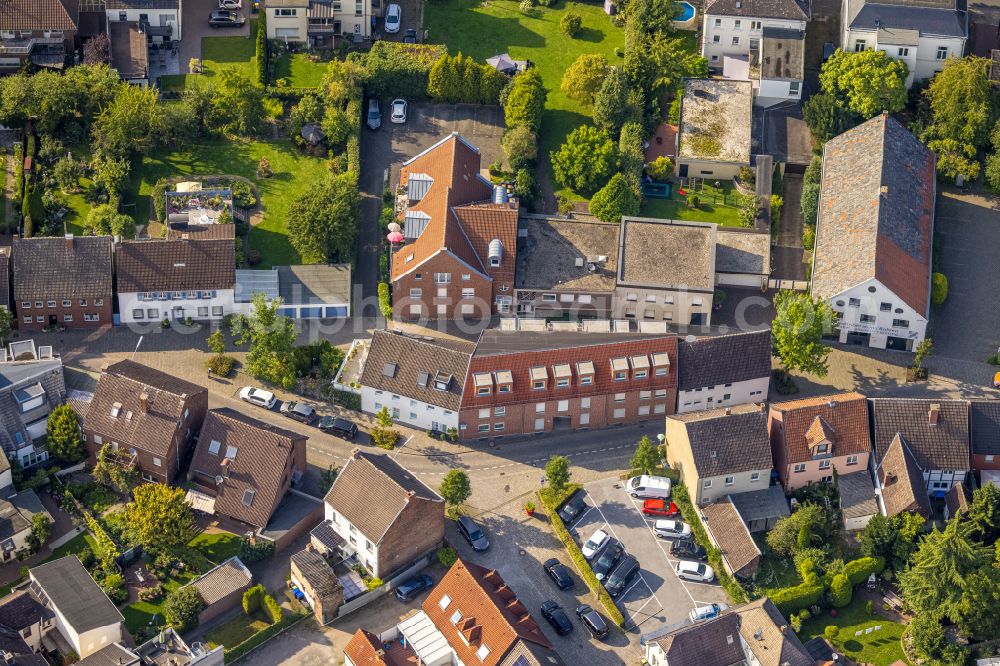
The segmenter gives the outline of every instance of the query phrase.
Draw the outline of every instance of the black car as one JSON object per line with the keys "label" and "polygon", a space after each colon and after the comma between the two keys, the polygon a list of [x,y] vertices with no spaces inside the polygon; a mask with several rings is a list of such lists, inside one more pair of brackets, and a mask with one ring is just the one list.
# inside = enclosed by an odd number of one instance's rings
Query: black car
{"label": "black car", "polygon": [[603,617],[589,605],[584,604],[579,606],[575,610],[576,614],[581,622],[593,637],[600,640],[606,637],[609,632],[609,628]]}
{"label": "black car", "polygon": [[209,19],[209,25],[214,28],[219,27],[239,27],[245,24],[246,18],[239,12],[228,10],[218,10],[211,13]]}
{"label": "black car", "polygon": [[555,601],[547,600],[541,605],[541,614],[559,635],[565,635],[573,631],[573,626],[569,618],[565,612]]}
{"label": "black car", "polygon": [[636,558],[631,555],[625,555],[611,571],[604,582],[605,588],[610,596],[614,597],[621,593],[625,587],[638,572],[640,567]]}
{"label": "black car", "polygon": [[558,517],[568,526],[581,516],[587,506],[584,500],[584,493],[578,490],[566,500],[558,510]]}
{"label": "black car", "polygon": [[306,424],[310,424],[315,420],[317,415],[314,407],[308,403],[296,401],[287,401],[282,403],[280,409],[280,413],[285,416]]}
{"label": "black car", "polygon": [[594,573],[598,580],[602,580],[614,566],[624,552],[624,546],[616,539],[610,538],[600,551],[593,561],[591,566]]}
{"label": "black car", "polygon": [[570,574],[569,569],[556,558],[552,558],[543,563],[544,569],[552,579],[560,590],[570,589],[574,587],[574,582]]}
{"label": "black car", "polygon": [[459,531],[466,539],[475,551],[482,552],[487,551],[490,545],[488,540],[480,527],[476,524],[474,520],[465,515],[461,515],[457,522],[457,527]]}
{"label": "black car", "polygon": [[416,43],[417,39],[416,38],[417,34],[415,29],[410,28],[406,30],[403,42],[406,43],[412,43],[410,44]]}
{"label": "black car", "polygon": [[339,417],[327,416],[323,416],[318,423],[317,426],[321,431],[339,436],[344,439],[351,440],[357,435],[358,431],[357,425],[350,421]]}
{"label": "black car", "polygon": [[703,561],[707,560],[707,555],[706,550],[691,539],[678,539],[673,541],[670,550],[671,554],[679,559],[691,559]]}
{"label": "black car", "polygon": [[395,591],[395,595],[398,600],[406,602],[410,600],[423,591],[432,587],[434,583],[433,579],[426,575],[417,575],[405,581],[398,586]]}

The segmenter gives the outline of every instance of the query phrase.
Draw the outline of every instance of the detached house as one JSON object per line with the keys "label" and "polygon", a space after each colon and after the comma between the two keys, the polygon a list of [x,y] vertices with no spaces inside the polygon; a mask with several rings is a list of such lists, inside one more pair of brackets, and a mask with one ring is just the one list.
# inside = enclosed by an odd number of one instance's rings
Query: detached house
{"label": "detached house", "polygon": [[171,484],[186,459],[192,436],[201,428],[208,405],[208,389],[130,360],[124,360],[109,366],[103,370],[84,420],[83,432],[89,455],[93,461],[103,446],[110,445],[121,464],[136,465],[143,479],[150,482]]}
{"label": "detached house", "polygon": [[236,285],[235,248],[232,240],[181,240],[125,241],[116,247],[118,305],[122,324],[157,323],[165,319],[183,321],[189,318],[196,320],[219,320],[235,311],[235,289]]}
{"label": "detached house", "polygon": [[771,331],[767,330],[720,336],[712,336],[680,340],[678,344],[678,370],[677,413],[681,413],[762,401],[767,399],[771,374]]}
{"label": "detached house", "polygon": [[371,35],[372,18],[382,16],[382,0],[364,0],[354,3],[342,2],[338,0],[269,0],[265,7],[267,37],[289,43],[306,43],[310,46],[331,46],[335,37],[355,36],[368,39]]}
{"label": "detached house", "polygon": [[0,443],[7,458],[17,461],[24,469],[46,461],[49,456],[44,444],[47,431],[48,417],[53,408],[63,403],[67,395],[61,358],[54,355],[50,346],[36,347],[32,340],[20,340],[10,344],[7,350],[0,349]]}
{"label": "detached house", "polygon": [[828,301],[839,318],[839,342],[879,348],[912,351],[924,338],[930,310],[931,261],[936,191],[935,155],[888,113],[871,119],[827,142],[824,147],[822,179],[811,286],[812,297]]}
{"label": "detached house", "polygon": [[[878,398],[871,401],[873,418],[876,483],[880,487],[884,510],[891,516],[893,507],[909,508],[911,500],[923,506],[929,496],[943,498],[952,487],[965,481],[970,465],[969,430],[969,403],[961,400]],[[900,487],[907,498],[907,502],[889,501],[887,493],[895,494]]]}
{"label": "detached house", "polygon": [[444,539],[444,500],[414,475],[387,456],[368,454],[356,449],[333,483],[325,498],[325,521],[312,531],[312,542],[321,552],[330,553],[339,551],[346,557],[353,556],[375,576],[385,580],[436,550]]}
{"label": "detached house", "polygon": [[915,81],[928,79],[941,70],[949,57],[963,57],[969,30],[968,3],[964,0],[842,0],[842,37],[841,48],[846,51],[856,52],[873,49],[885,52],[890,58],[904,62],[909,72],[907,87]]}
{"label": "detached house", "polygon": [[667,458],[670,466],[678,470],[693,502],[697,505],[705,505],[724,497],[768,488],[772,469],[772,460],[767,430],[767,417],[763,405],[741,405],[736,407],[674,415],[666,418],[665,433],[667,448]]}
{"label": "detached house", "polygon": [[297,485],[306,468],[306,436],[260,421],[228,408],[208,410],[188,473],[188,479],[199,486],[198,499],[206,502],[198,505],[208,512],[229,517],[258,529],[264,529],[293,484]]}
{"label": "detached house", "polygon": [[78,237],[68,234],[63,238],[47,238],[43,237],[15,240],[13,246],[13,288],[19,330],[35,331],[62,326],[66,328],[93,328],[112,323],[112,240],[110,236]]}
{"label": "detached house", "polygon": [[475,147],[456,132],[404,163],[400,175],[405,209],[401,220],[404,243],[392,254],[391,271],[394,310],[405,319],[456,319],[482,317],[511,312],[514,292],[518,207],[503,188],[496,188],[481,174],[481,155]]}
{"label": "detached house", "polygon": [[60,0],[5,0],[0,16],[0,74],[18,71],[27,61],[36,66],[62,68],[68,53],[72,53],[78,28],[77,16],[70,14],[66,6],[71,5]]}
{"label": "detached house", "polygon": [[768,419],[772,456],[781,483],[788,492],[816,481],[832,482],[835,470],[841,476],[868,469],[871,447],[868,418],[868,404],[865,397],[857,393],[838,394],[771,404]]}

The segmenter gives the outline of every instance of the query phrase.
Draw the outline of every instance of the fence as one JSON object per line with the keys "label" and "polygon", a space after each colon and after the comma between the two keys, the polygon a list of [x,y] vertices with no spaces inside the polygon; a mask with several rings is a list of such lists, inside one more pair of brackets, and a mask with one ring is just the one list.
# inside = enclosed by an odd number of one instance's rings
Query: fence
{"label": "fence", "polygon": [[809,287],[808,281],[779,280],[775,279],[770,279],[768,282],[768,288],[771,289],[785,290],[802,291],[808,291]]}
{"label": "fence", "polygon": [[353,599],[340,607],[335,618],[331,622],[335,621],[363,607],[389,593],[399,584],[425,568],[431,563],[436,556],[436,550],[422,557],[400,573],[385,581],[382,586]]}

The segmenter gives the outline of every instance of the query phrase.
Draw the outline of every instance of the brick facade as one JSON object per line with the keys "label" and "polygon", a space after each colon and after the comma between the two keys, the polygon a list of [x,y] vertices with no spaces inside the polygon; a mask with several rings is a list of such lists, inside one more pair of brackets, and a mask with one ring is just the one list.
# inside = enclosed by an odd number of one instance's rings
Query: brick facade
{"label": "brick facade", "polygon": [[440,501],[432,501],[415,496],[410,498],[403,510],[387,531],[378,546],[378,560],[377,569],[381,578],[388,579],[395,573],[405,568],[424,555],[437,549],[444,540],[444,517]]}
{"label": "brick facade", "polygon": [[46,300],[17,302],[17,326],[19,330],[27,332],[62,326],[68,329],[94,328],[113,324],[113,303],[112,294],[108,293],[106,297],[98,299],[88,299],[66,298],[56,295]]}
{"label": "brick facade", "polygon": [[[473,270],[450,254],[442,252],[431,257],[415,270],[400,277],[393,285],[393,310],[396,317],[404,320],[477,318],[490,315],[493,289],[491,281],[477,271]],[[436,274],[448,274],[449,283],[436,283]],[[420,305],[419,313],[414,312],[413,305]],[[469,289],[473,290],[471,297],[464,295]]]}

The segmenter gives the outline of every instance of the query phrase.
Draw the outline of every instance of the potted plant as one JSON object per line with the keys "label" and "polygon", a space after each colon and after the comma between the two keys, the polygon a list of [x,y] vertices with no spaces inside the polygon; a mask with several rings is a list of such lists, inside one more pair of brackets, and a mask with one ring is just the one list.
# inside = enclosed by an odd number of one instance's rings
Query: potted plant
{"label": "potted plant", "polygon": [[529,502],[525,503],[524,508],[525,512],[529,517],[533,516],[535,511],[536,507],[534,503],[529,501]]}

